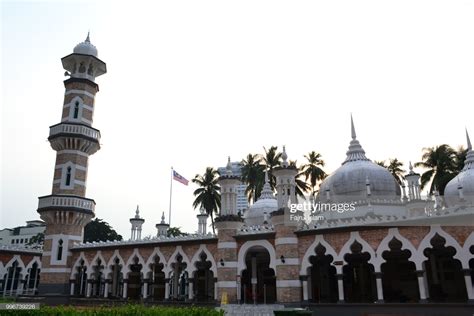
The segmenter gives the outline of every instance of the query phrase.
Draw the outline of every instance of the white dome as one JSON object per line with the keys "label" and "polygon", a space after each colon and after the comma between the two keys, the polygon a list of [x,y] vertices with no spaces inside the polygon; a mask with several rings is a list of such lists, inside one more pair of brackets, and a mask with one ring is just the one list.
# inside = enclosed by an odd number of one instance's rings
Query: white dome
{"label": "white dome", "polygon": [[98,53],[97,48],[93,45],[90,43],[89,33],[85,41],[80,43],[76,45],[73,51],[75,54],[92,55],[90,56],[98,57]]}
{"label": "white dome", "polygon": [[[446,185],[444,193],[445,201],[448,206],[460,205],[460,191],[462,192],[462,196],[465,201],[469,203],[474,204],[474,151],[472,150],[472,146],[470,142],[469,136],[466,131],[467,140],[468,144],[468,150],[464,164],[464,167],[462,171]],[[461,187],[461,190],[458,188]]]}
{"label": "white dome", "polygon": [[263,225],[265,220],[268,222],[270,221],[270,213],[278,209],[278,203],[276,199],[273,195],[273,193],[269,183],[267,174],[266,173],[265,182],[260,198],[252,205],[249,208],[244,214],[244,218],[246,225]]}
{"label": "white dome", "polygon": [[353,122],[351,117],[352,140],[350,144],[346,159],[341,166],[322,182],[320,188],[320,200],[327,201],[328,196],[331,201],[337,202],[365,200],[368,196],[369,189],[371,198],[384,199],[399,199],[400,195],[400,188],[394,177],[387,169],[376,164],[371,161],[365,156],[365,152],[357,139]]}

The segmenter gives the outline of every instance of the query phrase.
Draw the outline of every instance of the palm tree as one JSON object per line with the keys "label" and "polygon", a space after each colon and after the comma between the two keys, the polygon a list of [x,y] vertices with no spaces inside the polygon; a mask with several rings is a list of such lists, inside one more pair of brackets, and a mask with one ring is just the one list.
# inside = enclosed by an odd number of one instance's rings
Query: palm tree
{"label": "palm tree", "polygon": [[310,181],[311,194],[314,196],[317,192],[315,188],[318,182],[326,178],[327,174],[320,168],[325,166],[325,163],[323,159],[321,154],[314,152],[316,151],[311,151],[307,155],[303,156],[307,159],[308,163],[304,164],[301,168],[301,174],[305,176],[305,181],[308,181],[308,177]]}
{"label": "palm tree", "polygon": [[404,176],[403,175],[406,171],[402,169],[403,163],[401,162],[396,158],[392,159],[389,159],[389,163],[387,167],[386,167],[388,170],[393,176],[399,185],[401,186],[403,185],[402,181],[404,180]]}
{"label": "palm tree", "polygon": [[423,173],[421,177],[421,186],[422,190],[431,180],[431,184],[429,194],[433,194],[435,188],[439,191],[440,195],[444,195],[444,189],[448,182],[458,173],[457,170],[460,166],[456,166],[456,152],[448,145],[444,144],[439,146],[428,148],[424,148],[424,152],[422,156],[423,161],[415,163],[415,167],[422,167],[428,170]]}
{"label": "palm tree", "polygon": [[249,153],[246,158],[242,160],[242,181],[247,184],[246,193],[248,198],[248,202],[255,202],[260,195],[263,187],[264,177],[264,171],[265,167],[261,164],[261,160],[258,155]]}
{"label": "palm tree", "polygon": [[387,168],[388,167],[385,162],[385,160],[375,160],[374,163],[384,168]]}
{"label": "palm tree", "polygon": [[267,171],[268,171],[269,175],[269,180],[272,190],[275,190],[276,181],[274,176],[273,175],[273,170],[276,166],[277,167],[281,165],[282,152],[278,152],[278,147],[276,146],[271,146],[269,150],[268,150],[264,147],[265,154],[263,157],[263,161]]}
{"label": "palm tree", "polygon": [[211,167],[207,167],[205,173],[202,175],[197,174],[193,180],[191,181],[199,186],[193,193],[196,198],[193,203],[193,208],[199,208],[200,210],[202,207],[211,218],[213,232],[215,235],[214,218],[214,213],[218,213],[221,205],[221,201],[220,188],[218,184],[218,180],[219,176],[218,171]]}
{"label": "palm tree", "polygon": [[456,168],[455,169],[457,173],[461,172],[464,167],[464,162],[465,162],[468,150],[469,149],[464,149],[463,145],[462,147],[461,145],[456,152],[455,150],[455,164]]}
{"label": "palm tree", "polygon": [[[303,172],[300,171],[295,177],[295,185],[296,183],[295,190],[296,196],[298,196],[304,198],[305,196],[304,194],[310,190],[311,186],[307,183],[306,178],[304,180],[303,177],[305,176]],[[291,161],[290,159],[289,164],[289,166],[298,170],[302,169],[297,167],[297,162],[295,161]]]}

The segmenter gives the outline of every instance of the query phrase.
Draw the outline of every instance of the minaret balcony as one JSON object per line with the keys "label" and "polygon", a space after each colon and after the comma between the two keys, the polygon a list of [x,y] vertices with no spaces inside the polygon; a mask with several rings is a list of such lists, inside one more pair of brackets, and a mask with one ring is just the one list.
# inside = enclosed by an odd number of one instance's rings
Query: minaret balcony
{"label": "minaret balcony", "polygon": [[60,123],[50,127],[50,131],[48,139],[53,149],[57,151],[64,150],[77,150],[82,151],[88,154],[93,154],[100,149],[100,131],[84,124],[78,123]]}
{"label": "minaret balcony", "polygon": [[72,195],[50,195],[46,196],[39,197],[38,212],[49,211],[74,211],[91,214],[94,214],[95,210],[95,201],[91,199],[86,198]]}

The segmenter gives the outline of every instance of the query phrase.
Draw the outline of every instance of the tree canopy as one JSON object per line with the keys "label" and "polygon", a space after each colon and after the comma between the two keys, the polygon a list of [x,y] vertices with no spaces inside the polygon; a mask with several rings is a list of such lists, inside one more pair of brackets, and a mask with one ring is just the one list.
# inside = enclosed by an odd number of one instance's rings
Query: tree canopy
{"label": "tree canopy", "polygon": [[108,223],[98,218],[96,218],[90,222],[85,226],[84,231],[84,242],[91,242],[106,241],[121,240],[123,239],[121,235],[116,232]]}

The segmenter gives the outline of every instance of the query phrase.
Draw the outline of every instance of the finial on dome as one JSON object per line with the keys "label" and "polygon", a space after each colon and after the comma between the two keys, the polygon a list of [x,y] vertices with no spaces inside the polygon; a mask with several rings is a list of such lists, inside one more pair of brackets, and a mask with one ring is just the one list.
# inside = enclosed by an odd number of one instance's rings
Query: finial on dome
{"label": "finial on dome", "polygon": [[268,171],[265,171],[265,180],[263,188],[260,196],[258,200],[263,199],[272,199],[276,198],[273,196],[273,191],[269,182],[269,180]]}
{"label": "finial on dome", "polygon": [[469,135],[466,127],[466,131],[467,147],[468,151],[471,150],[472,150],[472,146]]}
{"label": "finial on dome", "polygon": [[354,139],[355,141],[356,137],[356,133],[354,124],[352,114],[351,115],[351,135],[352,139]]}
{"label": "finial on dome", "polygon": [[162,212],[161,223],[164,224],[165,224],[165,217],[164,212]]}
{"label": "finial on dome", "polygon": [[88,31],[87,36],[85,42],[91,43],[90,42],[90,31]]}
{"label": "finial on dome", "polygon": [[287,162],[288,157],[286,152],[286,148],[284,144],[283,147],[283,151],[281,156],[283,160],[282,165],[282,166],[286,168],[287,167],[289,166],[288,161]]}
{"label": "finial on dome", "polygon": [[139,205],[137,205],[135,218],[139,218],[140,217],[139,214]]}
{"label": "finial on dome", "polygon": [[230,160],[230,156],[228,156],[228,161],[226,167],[226,173],[229,177],[230,176],[233,174],[232,169],[232,165]]}

